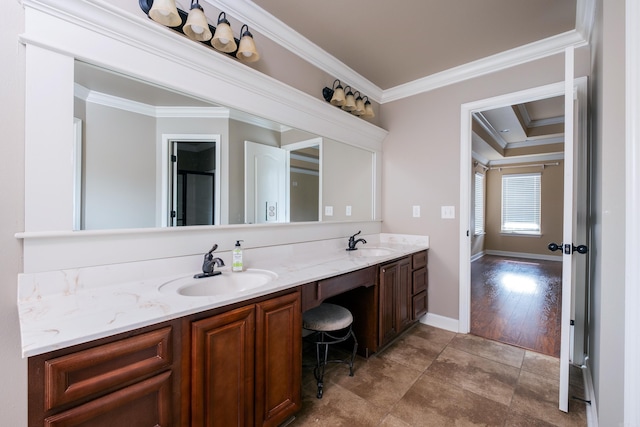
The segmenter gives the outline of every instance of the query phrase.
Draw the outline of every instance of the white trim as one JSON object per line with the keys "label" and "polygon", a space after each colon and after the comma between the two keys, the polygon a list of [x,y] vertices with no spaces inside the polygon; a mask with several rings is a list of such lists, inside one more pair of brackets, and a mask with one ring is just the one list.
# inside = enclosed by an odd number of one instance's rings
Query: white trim
{"label": "white trim", "polygon": [[[287,206],[286,213],[286,219],[288,223],[290,220],[290,172],[295,171],[301,173],[312,174],[318,176],[318,222],[322,221],[323,217],[323,188],[322,184],[323,158],[323,137],[319,137],[284,145],[281,148],[287,151],[286,162],[286,167],[287,171],[286,178],[286,202]],[[298,171],[294,168],[290,168],[290,161],[292,157],[291,152],[292,151],[304,148],[316,146],[317,144],[319,152],[318,165],[318,172],[304,171],[302,170]]]}
{"label": "white trim", "polygon": [[[20,36],[21,42],[73,57],[207,101],[223,105],[352,145],[376,151],[382,149],[382,142],[388,132],[380,127],[331,106],[319,97],[314,97],[247,66],[226,55],[216,53],[199,43],[194,42],[144,17],[126,13],[119,8],[103,0],[85,0],[81,2],[71,2],[64,0],[23,0],[28,31]],[[174,70],[180,68],[180,79],[175,78],[176,72],[169,77],[168,64]],[[158,64],[163,64],[165,69],[160,69]],[[155,66],[155,72],[147,71]],[[97,45],[105,47],[96,50]],[[206,81],[198,85],[204,77]]]}
{"label": "white trim", "polygon": [[418,94],[480,76],[563,52],[566,47],[579,47],[587,45],[587,41],[576,31],[574,30],[538,41],[453,68],[410,82],[385,90],[381,102],[386,103]]}
{"label": "white trim", "polygon": [[578,47],[586,45],[593,23],[595,6],[594,0],[578,1],[576,8],[576,29],[481,59],[449,69],[394,87],[384,90],[362,76],[328,53],[252,2],[232,0],[203,0],[214,6],[229,13],[266,37],[328,74],[358,89],[372,100],[382,104],[411,96],[534,60],[560,53],[568,46]]}
{"label": "white trim", "polygon": [[82,179],[83,137],[83,123],[81,119],[74,117],[74,136],[73,159],[74,170],[73,181],[74,185],[73,202],[73,230],[81,230],[82,224]]}
{"label": "white trim", "polygon": [[597,407],[595,390],[593,384],[590,366],[589,365],[589,356],[584,356],[584,365],[581,366],[585,393],[584,399],[590,402],[590,404],[586,404],[586,409],[587,427],[598,427],[599,423],[598,422]]}
{"label": "white trim", "polygon": [[485,250],[485,255],[493,255],[498,256],[519,258],[528,259],[544,260],[551,261],[562,261],[562,256],[554,255],[541,254],[527,253],[507,251],[493,250]]}
{"label": "white trim", "polygon": [[478,260],[479,259],[480,259],[486,254],[485,251],[481,251],[481,252],[475,254],[471,256],[470,261],[473,262]]}
{"label": "white trim", "polygon": [[496,108],[556,96],[564,95],[564,82],[559,82],[551,84],[482,100],[472,102],[461,105],[460,130],[460,207],[459,240],[459,332],[468,333],[470,329],[470,238],[467,234],[471,227],[470,220],[471,174],[471,142],[472,138],[471,119],[473,113],[479,111],[490,108]]}
{"label": "white trim", "polygon": [[640,334],[640,285],[640,263],[640,250],[637,243],[640,239],[640,220],[637,213],[640,209],[640,125],[637,119],[640,114],[640,29],[637,24],[640,20],[640,5],[637,0],[626,0],[626,43],[626,80],[625,84],[626,102],[626,163],[625,167],[626,175],[625,274],[625,304],[624,389],[624,426],[640,426],[640,367],[637,362],[640,358],[640,343],[637,338]]}
{"label": "white trim", "polygon": [[159,139],[159,143],[157,146],[156,158],[159,163],[156,168],[158,176],[156,178],[156,190],[158,205],[155,211],[159,213],[156,219],[156,223],[158,227],[171,227],[169,219],[169,198],[171,194],[171,187],[170,182],[171,172],[169,168],[170,144],[174,142],[190,141],[191,142],[215,142],[215,169],[214,192],[215,196],[214,205],[214,225],[221,225],[221,206],[224,202],[228,206],[228,198],[223,201],[222,186],[221,182],[224,181],[225,190],[224,194],[228,195],[228,179],[223,180],[221,175],[228,170],[228,155],[223,159],[222,153],[227,152],[228,141],[223,142],[220,134],[162,134]]}
{"label": "white trim", "polygon": [[453,332],[458,332],[459,324],[458,320],[451,318],[431,313],[427,313],[426,315],[419,319],[420,323]]}
{"label": "white trim", "polygon": [[523,164],[533,162],[549,162],[561,160],[564,160],[564,152],[557,153],[553,153],[534,155],[519,156],[512,158],[506,158],[495,160],[491,160],[486,164],[490,167],[505,165],[519,164]]}
{"label": "white trim", "polygon": [[383,93],[382,89],[306,38],[278,19],[261,8],[253,2],[232,0],[203,0],[217,8],[226,12],[246,24],[253,30],[258,32],[321,70],[360,91],[374,101],[380,103]]}

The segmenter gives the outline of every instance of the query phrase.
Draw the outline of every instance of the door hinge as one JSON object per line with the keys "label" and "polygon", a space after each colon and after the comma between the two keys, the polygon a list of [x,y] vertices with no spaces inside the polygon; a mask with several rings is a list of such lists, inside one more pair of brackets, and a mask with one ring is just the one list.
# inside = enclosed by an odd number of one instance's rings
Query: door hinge
{"label": "door hinge", "polygon": [[171,161],[175,163],[176,161],[177,163],[177,156],[175,155],[171,155]]}
{"label": "door hinge", "polygon": [[171,218],[175,218],[176,216],[176,211],[174,210],[172,210],[170,216],[171,214]]}

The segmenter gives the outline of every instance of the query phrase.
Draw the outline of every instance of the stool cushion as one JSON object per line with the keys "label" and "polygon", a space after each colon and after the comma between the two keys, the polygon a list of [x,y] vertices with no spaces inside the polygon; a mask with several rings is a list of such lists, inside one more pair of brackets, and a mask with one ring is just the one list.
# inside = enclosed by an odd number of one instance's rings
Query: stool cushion
{"label": "stool cushion", "polygon": [[324,303],[319,306],[303,313],[303,328],[316,331],[334,331],[346,328],[353,322],[353,317],[350,311],[343,307],[334,304]]}

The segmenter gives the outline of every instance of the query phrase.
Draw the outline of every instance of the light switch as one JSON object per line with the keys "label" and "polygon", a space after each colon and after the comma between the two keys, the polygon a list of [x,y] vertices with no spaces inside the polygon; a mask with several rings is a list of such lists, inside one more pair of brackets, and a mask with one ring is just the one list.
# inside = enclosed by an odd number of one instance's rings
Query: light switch
{"label": "light switch", "polygon": [[325,216],[333,216],[333,207],[331,206],[325,206]]}
{"label": "light switch", "polygon": [[346,205],[346,216],[351,216],[352,214],[352,207],[348,205],[347,207]]}
{"label": "light switch", "polygon": [[444,219],[455,219],[455,206],[441,206],[441,218]]}
{"label": "light switch", "polygon": [[418,205],[414,206],[413,206],[412,210],[412,214],[414,218],[417,218],[421,216],[420,210],[420,206],[416,206]]}

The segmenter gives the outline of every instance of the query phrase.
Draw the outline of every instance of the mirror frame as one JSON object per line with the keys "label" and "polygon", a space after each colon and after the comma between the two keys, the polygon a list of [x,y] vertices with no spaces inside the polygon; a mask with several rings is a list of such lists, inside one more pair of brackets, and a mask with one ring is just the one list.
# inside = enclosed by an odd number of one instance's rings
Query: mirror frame
{"label": "mirror frame", "polygon": [[[68,167],[73,133],[73,74],[74,59],[78,59],[180,92],[306,131],[330,139],[369,150],[376,154],[374,221],[380,219],[380,154],[387,131],[358,118],[344,113],[315,98],[233,60],[192,42],[143,17],[132,16],[117,7],[92,0],[80,4],[58,0],[23,0],[28,30],[20,39],[26,44],[25,163],[26,172],[25,195],[25,232],[68,231],[73,230],[73,173]],[[58,12],[57,14],[41,6],[52,5]],[[48,180],[33,179],[47,173]],[[202,95],[215,93],[215,99]],[[222,151],[223,162],[229,153]],[[47,98],[39,95],[44,92],[48,93]]]}

